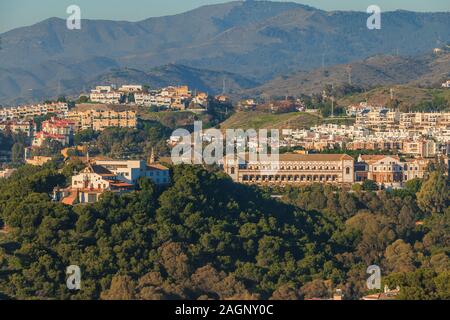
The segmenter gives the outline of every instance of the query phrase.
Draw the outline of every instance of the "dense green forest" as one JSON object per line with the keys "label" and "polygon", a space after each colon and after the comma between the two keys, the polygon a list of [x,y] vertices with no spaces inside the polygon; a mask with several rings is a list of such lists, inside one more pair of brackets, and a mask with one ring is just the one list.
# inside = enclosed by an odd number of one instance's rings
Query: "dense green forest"
{"label": "dense green forest", "polygon": [[[156,188],[149,180],[141,179],[138,191],[120,196],[105,194],[97,204],[72,207],[50,201],[54,186],[66,184],[77,163],[68,163],[63,166],[50,163],[42,167],[23,166],[9,179],[0,181],[0,218],[8,227],[9,233],[0,235],[0,295],[16,299],[293,299],[329,297],[336,288],[342,289],[346,299],[357,299],[366,294],[367,267],[374,263],[381,267],[383,284],[401,287],[400,299],[450,299],[450,215],[448,182],[441,171],[431,172],[426,181],[415,181],[402,191],[363,192],[350,192],[318,184],[297,188],[266,190],[233,183],[227,176],[217,170],[194,166],[176,166],[172,168],[173,184],[164,190]],[[82,290],[74,292],[67,289],[65,270],[68,265],[79,265],[82,272]],[[273,192],[282,195],[282,199],[271,199]]]}

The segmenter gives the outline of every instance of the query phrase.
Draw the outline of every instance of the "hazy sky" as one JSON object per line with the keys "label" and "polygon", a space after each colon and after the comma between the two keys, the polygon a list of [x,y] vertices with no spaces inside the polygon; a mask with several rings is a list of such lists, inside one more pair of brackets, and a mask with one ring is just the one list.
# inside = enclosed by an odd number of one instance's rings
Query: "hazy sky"
{"label": "hazy sky", "polygon": [[[0,0],[0,33],[21,26],[30,25],[50,17],[67,17],[66,8],[70,5],[75,4],[80,6],[82,11],[82,18],[137,21],[150,17],[180,13],[203,5],[227,2],[226,0]],[[383,11],[402,9],[414,11],[450,11],[450,0],[300,0],[295,2],[306,4],[325,10],[350,10],[365,11],[369,5],[376,4],[380,6]]]}

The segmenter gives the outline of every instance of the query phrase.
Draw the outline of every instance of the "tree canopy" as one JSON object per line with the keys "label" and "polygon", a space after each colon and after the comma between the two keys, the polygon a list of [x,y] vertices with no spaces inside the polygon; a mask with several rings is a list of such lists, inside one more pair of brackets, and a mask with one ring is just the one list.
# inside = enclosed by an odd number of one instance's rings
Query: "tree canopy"
{"label": "tree canopy", "polygon": [[[449,299],[449,245],[450,211],[448,207],[430,210],[432,196],[424,206],[420,195],[429,184],[424,182],[416,198],[415,193],[396,193],[384,191],[377,193],[360,191],[351,193],[333,186],[313,185],[272,190],[236,184],[225,174],[198,166],[174,166],[171,186],[161,190],[145,179],[139,180],[139,191],[121,195],[105,193],[96,204],[72,207],[50,201],[54,186],[64,186],[75,164],[63,167],[50,163],[43,167],[22,166],[10,179],[0,181],[0,217],[10,229],[7,235],[0,235],[0,291],[11,298],[72,299],[289,299],[329,297],[335,288],[342,289],[346,298],[359,298],[366,293],[367,265],[376,264],[383,269],[383,283],[393,287],[400,285],[402,298]],[[65,269],[70,265],[78,265],[82,272],[82,291],[69,291],[66,287]],[[281,201],[270,198],[273,192],[283,195]],[[440,177],[431,174],[429,178],[439,181]]]}

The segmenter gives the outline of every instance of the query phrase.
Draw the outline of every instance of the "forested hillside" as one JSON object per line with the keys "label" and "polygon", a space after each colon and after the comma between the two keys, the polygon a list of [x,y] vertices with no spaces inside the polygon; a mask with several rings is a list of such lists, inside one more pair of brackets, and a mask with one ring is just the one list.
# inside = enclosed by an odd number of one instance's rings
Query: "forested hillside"
{"label": "forested hillside", "polygon": [[[282,201],[271,199],[268,191],[233,183],[227,176],[212,169],[190,166],[173,167],[173,184],[165,190],[158,190],[147,180],[140,180],[140,191],[120,196],[107,194],[95,205],[71,207],[52,202],[49,195],[55,186],[63,186],[78,164],[66,164],[63,168],[51,162],[42,168],[24,166],[18,170],[11,179],[0,181],[0,215],[9,232],[0,234],[0,294],[11,298],[40,299],[182,299],[254,299],[258,298],[291,299],[329,297],[334,289],[342,288],[347,299],[359,298],[367,292],[365,285],[367,265],[377,264],[382,268],[383,284],[402,287],[400,299],[450,299],[449,233],[450,219],[448,183],[440,170],[431,171],[426,181],[413,181],[402,191],[374,193],[357,190],[352,193],[321,185],[270,191],[284,195]],[[70,265],[79,265],[82,271],[82,290],[71,294],[65,287],[65,268]]]}

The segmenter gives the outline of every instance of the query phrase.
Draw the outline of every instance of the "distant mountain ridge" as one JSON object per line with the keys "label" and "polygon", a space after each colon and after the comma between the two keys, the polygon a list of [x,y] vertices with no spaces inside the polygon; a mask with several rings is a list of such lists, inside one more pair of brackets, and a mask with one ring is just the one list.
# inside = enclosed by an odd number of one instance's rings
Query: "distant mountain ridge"
{"label": "distant mountain ridge", "polygon": [[[242,76],[228,72],[221,72],[188,67],[183,65],[171,64],[153,68],[149,70],[145,71],[132,68],[121,68],[107,60],[103,60],[103,65],[107,65],[107,71],[92,77],[83,78],[83,68],[70,66],[59,66],[55,64],[47,71],[52,74],[67,70],[78,76],[68,81],[54,81],[46,83],[35,77],[30,73],[24,72],[21,74],[15,74],[16,78],[20,76],[23,83],[28,83],[35,87],[40,85],[40,88],[23,93],[27,96],[12,100],[12,104],[19,104],[26,103],[30,101],[42,101],[45,99],[55,99],[61,95],[65,95],[69,97],[76,97],[81,94],[89,94],[89,90],[97,85],[111,85],[138,84],[147,85],[152,89],[160,88],[171,85],[188,85],[191,89],[203,91],[213,95],[221,93],[224,88],[228,94],[238,94],[244,90],[260,85],[260,83]],[[0,94],[6,94],[10,91],[21,88],[16,84],[3,81],[0,87]],[[57,71],[59,67],[61,71]]]}
{"label": "distant mountain ridge", "polygon": [[347,64],[341,64],[323,68],[319,68],[309,71],[299,71],[286,75],[278,77],[258,87],[243,91],[241,94],[245,96],[279,96],[321,93],[326,85],[332,85],[337,88],[348,85],[367,90],[380,86],[403,84],[421,87],[440,87],[442,82],[450,77],[450,50],[444,50],[438,54],[431,53],[423,55],[410,57],[386,55],[379,55]]}
{"label": "distant mountain ridge", "polygon": [[64,19],[51,18],[29,27],[18,28],[2,34],[2,49],[0,53],[0,103],[35,100],[56,95],[54,91],[62,93],[80,83],[88,84],[93,79],[116,68],[130,68],[140,70],[150,70],[155,67],[171,64],[184,65],[188,67],[238,74],[246,78],[262,82],[294,70],[311,70],[318,67],[350,62],[381,53],[392,53],[398,50],[401,55],[416,55],[430,50],[440,42],[450,39],[450,13],[418,13],[405,11],[383,12],[381,30],[368,30],[366,26],[367,14],[363,12],[325,11],[295,3],[262,1],[235,1],[221,4],[205,6],[177,15],[153,18],[137,22],[94,20],[82,20],[82,30],[68,30]]}
{"label": "distant mountain ridge", "polygon": [[174,64],[170,64],[154,68],[147,72],[129,68],[115,69],[110,71],[95,78],[90,84],[91,87],[97,84],[115,84],[120,85],[132,83],[144,84],[150,86],[150,88],[159,88],[171,85],[186,85],[195,90],[200,90],[214,95],[222,93],[225,89],[227,94],[232,94],[240,92],[245,89],[251,88],[257,86],[258,82],[230,72],[222,72],[193,68],[182,65]]}

